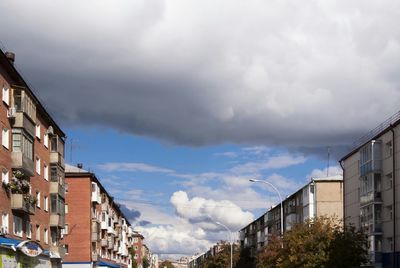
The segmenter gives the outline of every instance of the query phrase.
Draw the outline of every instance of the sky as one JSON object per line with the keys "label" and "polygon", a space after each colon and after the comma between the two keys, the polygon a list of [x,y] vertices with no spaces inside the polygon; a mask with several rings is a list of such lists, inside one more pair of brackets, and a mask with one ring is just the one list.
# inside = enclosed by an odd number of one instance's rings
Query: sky
{"label": "sky", "polygon": [[202,1],[184,0],[78,0],[38,1],[4,0],[0,2],[0,48],[16,53],[16,67],[67,135],[66,160],[69,164],[83,163],[84,168],[94,172],[109,192],[122,204],[133,226],[144,235],[150,250],[163,256],[188,255],[204,251],[218,240],[229,238],[227,231],[214,223],[219,221],[235,233],[279,201],[275,192],[265,185],[249,183],[250,178],[264,179],[274,184],[285,195],[292,193],[313,177],[341,174],[337,161],[349,151],[353,142],[399,110],[400,84],[400,27],[400,2],[393,0],[372,1],[336,0],[299,2],[292,0],[268,1],[206,0]]}

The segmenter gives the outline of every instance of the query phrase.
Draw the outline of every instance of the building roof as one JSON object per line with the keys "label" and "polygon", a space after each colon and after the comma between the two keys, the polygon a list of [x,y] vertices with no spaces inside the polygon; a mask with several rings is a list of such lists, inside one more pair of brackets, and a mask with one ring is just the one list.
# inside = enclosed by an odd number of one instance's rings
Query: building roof
{"label": "building roof", "polygon": [[65,166],[65,176],[69,178],[78,178],[87,177],[89,178],[96,183],[97,183],[101,190],[101,191],[105,193],[111,202],[111,203],[113,207],[126,221],[128,226],[131,226],[131,224],[127,217],[125,215],[120,208],[118,203],[114,201],[114,197],[112,197],[101,183],[94,173],[91,172],[79,167],[71,165],[66,163]]}
{"label": "building roof", "polygon": [[335,176],[323,177],[315,178],[311,178],[312,181],[321,182],[339,181],[343,181],[343,175],[333,175]]}
{"label": "building roof", "polygon": [[22,86],[28,93],[33,99],[37,107],[36,107],[46,119],[50,121],[51,126],[53,126],[60,135],[60,137],[65,138],[67,138],[65,134],[58,125],[53,119],[47,111],[29,86],[15,67],[13,63],[10,62],[10,61],[0,47],[0,64],[5,68],[8,73],[9,76],[17,83],[19,84],[10,86]]}
{"label": "building roof", "polygon": [[390,130],[391,129],[399,124],[400,124],[400,111],[397,112],[397,113],[393,115],[373,129],[354,142],[352,148],[348,154],[347,154],[338,161],[341,162],[345,160],[356,152],[363,146],[369,142],[379,137]]}

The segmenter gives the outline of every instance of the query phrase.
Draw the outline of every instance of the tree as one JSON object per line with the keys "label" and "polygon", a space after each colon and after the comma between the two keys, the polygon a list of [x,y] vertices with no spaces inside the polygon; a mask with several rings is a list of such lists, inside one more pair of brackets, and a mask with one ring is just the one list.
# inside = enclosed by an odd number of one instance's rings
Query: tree
{"label": "tree", "polygon": [[[205,268],[226,268],[230,267],[230,243],[229,243],[225,241],[222,241],[218,243],[219,248],[218,252],[214,255],[207,258],[204,263],[203,266]],[[233,267],[242,267],[240,266],[236,266],[236,263],[238,263],[240,253],[239,250],[238,245],[234,244],[233,245],[233,257],[232,255],[233,263]]]}
{"label": "tree", "polygon": [[163,261],[159,266],[159,268],[174,268],[173,264],[169,261],[167,260]]}
{"label": "tree", "polygon": [[136,253],[134,249],[132,248],[130,252],[132,261],[132,268],[137,268],[138,264],[137,266],[137,260],[136,262],[135,255]]}
{"label": "tree", "polygon": [[143,268],[148,268],[150,265],[149,261],[147,257],[144,257],[142,261],[143,263]]}
{"label": "tree", "polygon": [[365,262],[367,253],[366,246],[367,238],[363,233],[352,228],[343,228],[332,218],[320,217],[313,220],[300,224],[295,225],[291,230],[286,232],[283,238],[283,248],[281,239],[276,237],[270,241],[257,258],[257,268],[264,268],[275,267],[282,268],[293,268],[302,267],[306,268],[323,267],[327,268],[348,267],[356,267]]}

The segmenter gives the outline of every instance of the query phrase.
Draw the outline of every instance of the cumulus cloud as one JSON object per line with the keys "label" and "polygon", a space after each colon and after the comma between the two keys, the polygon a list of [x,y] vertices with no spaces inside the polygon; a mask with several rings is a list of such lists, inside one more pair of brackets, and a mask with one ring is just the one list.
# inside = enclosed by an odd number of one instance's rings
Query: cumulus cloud
{"label": "cumulus cloud", "polygon": [[6,49],[16,51],[16,66],[21,69],[50,110],[63,123],[83,126],[104,125],[132,134],[150,136],[180,144],[200,145],[225,142],[308,147],[347,144],[398,110],[398,100],[400,96],[400,81],[397,74],[400,67],[400,28],[396,27],[400,8],[396,0],[387,0],[360,4],[355,1],[286,1],[182,1],[103,1],[99,2],[42,0],[38,1],[5,0],[0,3],[1,40]]}
{"label": "cumulus cloud", "polygon": [[217,201],[209,199],[205,199],[200,197],[189,198],[186,192],[182,191],[177,191],[172,195],[170,200],[175,208],[177,215],[193,223],[209,222],[211,221],[220,222],[235,230],[240,228],[252,221],[254,217],[252,213],[245,211],[230,201],[226,200]]}

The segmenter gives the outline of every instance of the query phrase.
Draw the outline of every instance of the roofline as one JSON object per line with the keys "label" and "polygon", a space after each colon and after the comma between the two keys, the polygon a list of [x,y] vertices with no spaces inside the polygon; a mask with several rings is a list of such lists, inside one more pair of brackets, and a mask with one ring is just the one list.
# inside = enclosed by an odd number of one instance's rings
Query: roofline
{"label": "roofline", "polygon": [[17,83],[21,83],[22,85],[11,84],[11,86],[18,86],[26,88],[29,93],[34,100],[35,103],[37,107],[47,120],[49,120],[51,124],[56,130],[56,131],[60,133],[62,138],[66,138],[66,135],[59,126],[50,115],[44,107],[43,105],[33,92],[16,68],[9,60],[6,56],[2,49],[0,47],[0,61],[3,65],[5,69],[13,73],[9,75],[11,76],[15,79]]}
{"label": "roofline", "polygon": [[100,188],[107,196],[111,201],[112,203],[113,208],[124,217],[128,225],[128,226],[132,226],[129,220],[121,210],[118,203],[114,201],[114,197],[109,194],[105,188],[101,183],[94,173],[87,171],[84,171],[80,172],[65,172],[65,178],[77,178],[88,177],[93,180],[98,184]]}
{"label": "roofline", "polygon": [[400,119],[391,124],[375,135],[373,136],[365,142],[358,146],[354,148],[347,154],[338,161],[339,162],[341,162],[345,160],[355,153],[361,148],[373,140],[374,140],[386,133],[395,127],[400,124]]}

